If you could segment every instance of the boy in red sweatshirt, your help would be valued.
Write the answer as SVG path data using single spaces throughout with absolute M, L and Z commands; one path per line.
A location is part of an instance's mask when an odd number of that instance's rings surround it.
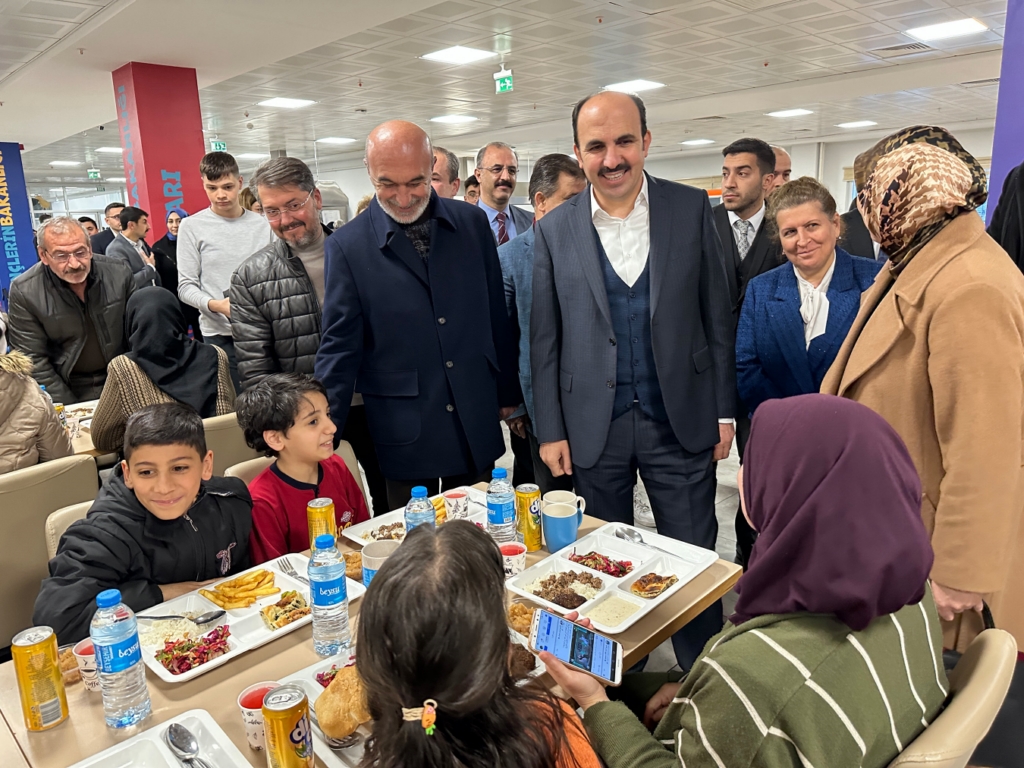
M 334 453 L 333 440 L 337 429 L 330 417 L 325 388 L 319 381 L 306 374 L 282 373 L 268 376 L 242 393 L 236 403 L 237 417 L 249 447 L 276 458 L 275 462 L 257 476 L 248 487 L 253 501 L 253 525 L 250 541 L 253 563 L 259 564 L 289 553 L 306 551 L 310 548 L 306 506 L 310 500 L 326 497 L 333 500 L 338 530 L 370 518 L 363 495 L 343 459 Z

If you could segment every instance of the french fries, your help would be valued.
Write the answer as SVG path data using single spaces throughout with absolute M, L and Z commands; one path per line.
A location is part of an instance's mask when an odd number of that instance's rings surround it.
M 200 589 L 199 593 L 222 609 L 229 610 L 248 607 L 255 603 L 259 598 L 279 593 L 280 589 L 274 585 L 274 574 L 270 571 L 260 569 L 218 584 L 212 589 Z

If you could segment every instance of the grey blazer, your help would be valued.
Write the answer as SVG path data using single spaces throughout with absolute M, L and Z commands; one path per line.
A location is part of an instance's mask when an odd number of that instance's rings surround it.
M 719 443 L 719 419 L 736 417 L 735 328 L 726 270 L 706 191 L 648 176 L 650 223 L 651 334 L 656 369 L 670 424 L 680 444 L 692 454 L 704 451 Z M 537 222 L 534 252 L 533 302 L 530 334 L 536 432 L 540 443 L 569 440 L 573 463 L 585 468 L 593 466 L 604 450 L 612 414 L 616 373 L 616 343 L 603 275 L 597 233 L 591 220 L 590 187 Z
M 133 246 L 123 236 L 115 236 L 107 248 L 106 254 L 108 258 L 117 259 L 127 264 L 132 271 L 136 288 L 141 288 L 149 286 L 161 286 L 162 282 L 155 268 L 144 261 Z M 149 250 L 148 246 L 144 242 L 144 247 Z

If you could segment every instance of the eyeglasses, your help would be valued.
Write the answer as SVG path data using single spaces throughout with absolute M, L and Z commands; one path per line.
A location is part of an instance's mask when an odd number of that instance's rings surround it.
M 67 263 L 72 256 L 79 262 L 83 262 L 91 259 L 92 255 L 91 249 L 87 247 L 83 247 L 69 253 L 61 251 L 57 251 L 52 253 L 46 251 L 47 255 L 54 263 L 63 265 Z
M 500 176 L 502 172 L 507 170 L 509 176 L 514 177 L 518 175 L 518 168 L 514 166 L 510 166 L 494 165 L 496 166 L 491 166 L 484 169 L 495 176 Z
M 263 214 L 267 220 L 273 221 L 279 219 L 284 212 L 295 213 L 301 210 L 307 204 L 315 190 L 311 190 L 309 194 L 301 203 L 292 202 L 280 208 L 263 208 Z

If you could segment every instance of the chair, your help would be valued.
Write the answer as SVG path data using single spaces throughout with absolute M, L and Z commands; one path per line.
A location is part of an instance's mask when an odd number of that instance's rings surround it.
M 96 461 L 89 455 L 79 455 L 55 460 L 0 475 L 0 541 L 8 542 L 4 560 L 6 599 L 0 617 L 0 647 L 8 646 L 16 633 L 31 626 L 34 603 L 43 579 L 48 576 L 45 527 L 48 516 L 58 509 L 94 499 L 98 489 Z
M 60 539 L 63 534 L 72 523 L 85 518 L 93 503 L 89 501 L 68 506 L 51 513 L 46 520 L 45 526 L 47 553 L 48 559 L 52 559 L 56 554 Z
M 248 485 L 264 469 L 272 463 L 273 458 L 261 457 L 234 465 L 225 470 L 224 475 L 228 477 L 237 477 L 241 479 Z M 350 443 L 342 439 L 335 453 L 343 459 L 354 478 L 365 501 L 366 492 L 356 458 Z
M 931 768 L 964 768 L 975 750 L 990 728 L 1005 698 L 1013 676 L 1017 655 L 1017 646 L 1014 637 L 1006 631 L 990 628 L 977 636 L 949 675 L 951 700 L 937 718 L 890 764 L 888 768 L 907 768 L 913 766 L 927 766 Z
M 208 449 L 212 450 L 214 454 L 214 475 L 222 476 L 227 468 L 245 461 L 258 457 L 258 453 L 246 444 L 243 431 L 238 424 L 235 412 L 205 419 L 203 421 Z

